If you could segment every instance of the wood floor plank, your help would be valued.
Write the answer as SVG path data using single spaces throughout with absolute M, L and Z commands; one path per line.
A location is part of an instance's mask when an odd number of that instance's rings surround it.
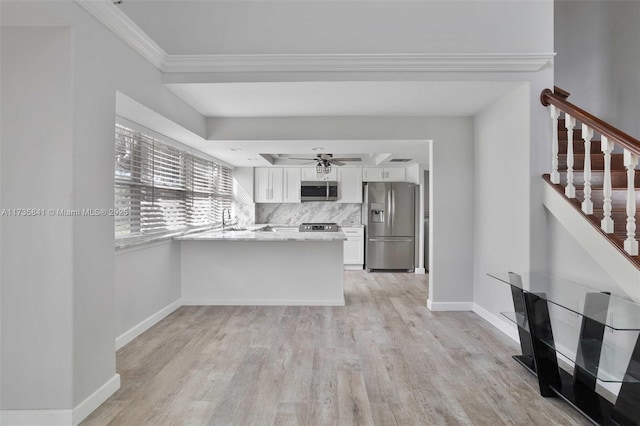
M 428 276 L 403 273 L 367 273 L 363 271 L 345 271 L 345 307 L 190 306 L 180 308 L 116 353 L 117 369 L 121 377 L 121 388 L 83 422 L 82 426 L 257 425 L 316 425 L 320 426 L 381 425 L 587 425 L 587 421 L 562 401 L 540 397 L 537 381 L 510 357 L 519 351 L 518 345 L 472 312 L 431 312 L 426 307 Z
M 337 375 L 338 413 L 338 424 L 345 425 L 368 425 L 373 426 L 373 421 L 370 404 L 361 371 L 343 370 L 338 370 Z

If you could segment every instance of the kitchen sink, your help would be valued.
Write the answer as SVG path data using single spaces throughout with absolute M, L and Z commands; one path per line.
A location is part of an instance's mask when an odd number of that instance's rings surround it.
M 262 228 L 261 228 L 255 231 L 266 232 L 297 232 L 298 228 L 297 227 L 293 227 L 277 226 L 276 227 L 270 226 L 266 226 Z
M 241 227 L 230 227 L 223 229 L 222 233 L 223 232 L 234 232 L 247 231 L 247 228 Z

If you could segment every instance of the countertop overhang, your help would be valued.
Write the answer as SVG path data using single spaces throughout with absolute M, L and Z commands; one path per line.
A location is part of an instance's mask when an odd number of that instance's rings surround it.
M 233 230 L 211 230 L 195 233 L 185 235 L 175 238 L 176 240 L 187 241 L 243 241 L 266 242 L 289 241 L 310 241 L 321 242 L 346 241 L 347 237 L 342 231 L 332 232 L 299 232 L 297 227 L 270 226 L 277 229 L 269 231 L 263 230 L 267 225 L 255 225 L 241 231 Z

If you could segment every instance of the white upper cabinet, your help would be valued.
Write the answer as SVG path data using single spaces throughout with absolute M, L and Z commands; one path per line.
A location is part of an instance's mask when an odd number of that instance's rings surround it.
M 264 203 L 269 202 L 270 197 L 269 184 L 269 168 L 255 168 L 254 180 L 254 203 Z
M 283 168 L 283 203 L 300 203 L 301 201 L 300 195 L 301 179 L 301 170 L 298 168 Z
M 401 182 L 406 180 L 406 172 L 405 168 L 389 168 L 367 167 L 363 167 L 363 181 L 368 182 Z
M 256 168 L 255 171 L 254 199 L 256 203 L 279 203 L 283 202 L 283 168 Z
M 338 203 L 362 203 L 363 199 L 362 194 L 362 169 L 359 167 L 342 167 L 337 169 L 338 185 Z
M 366 182 L 380 182 L 384 181 L 384 168 L 368 167 L 363 167 L 363 180 Z
M 401 182 L 406 180 L 406 169 L 404 168 L 386 168 L 384 169 L 385 177 L 384 175 L 385 181 L 396 181 Z
M 327 174 L 317 174 L 315 167 L 307 167 L 301 168 L 301 181 L 336 181 L 337 179 L 336 167 L 332 166 L 331 172 Z

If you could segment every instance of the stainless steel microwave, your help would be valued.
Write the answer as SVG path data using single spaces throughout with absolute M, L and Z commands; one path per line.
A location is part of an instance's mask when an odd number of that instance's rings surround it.
M 301 181 L 301 201 L 336 201 L 338 197 L 338 185 L 336 181 Z

